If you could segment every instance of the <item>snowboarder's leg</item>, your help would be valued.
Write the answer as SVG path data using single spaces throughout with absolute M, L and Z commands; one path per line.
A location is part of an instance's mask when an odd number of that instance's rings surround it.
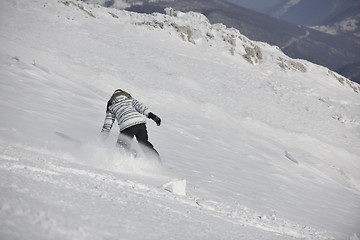
M 137 139 L 137 140 L 142 148 L 146 156 L 152 158 L 158 159 L 160 162 L 160 156 L 159 154 L 153 146 L 148 140 L 148 135 L 147 131 L 146 126 L 145 124 L 139 124 L 138 126 L 137 124 L 138 130 L 135 135 Z
M 135 151 L 132 149 L 131 148 L 132 138 L 133 140 L 134 135 L 133 131 L 129 128 L 130 129 L 125 129 L 124 131 L 120 132 L 117 142 L 117 146 L 118 146 L 120 150 L 128 154 L 136 156 L 136 151 Z

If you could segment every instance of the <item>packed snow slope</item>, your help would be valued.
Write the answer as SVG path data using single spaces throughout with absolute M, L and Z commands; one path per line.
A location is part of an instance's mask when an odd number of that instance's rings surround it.
M 0 133 L 0 239 L 324 239 L 358 239 L 360 226 L 360 90 L 358 85 L 322 67 L 306 61 L 290 59 L 276 47 L 249 40 L 236 29 L 229 29 L 220 24 L 211 25 L 202 14 L 177 12 L 167 9 L 168 14 L 144 15 L 75 2 L 52 0 L 9 0 L 0 2 L 0 65 L 1 103 Z M 125 89 L 163 119 L 159 128 L 150 120 L 147 124 L 151 142 L 161 154 L 163 166 L 140 156 L 134 159 L 121 155 L 114 146 L 119 131 L 115 125 L 108 140 L 103 141 L 99 134 L 105 115 L 106 103 L 113 91 L 118 88 Z M 186 195 L 176 195 L 161 185 L 175 179 L 187 179 Z

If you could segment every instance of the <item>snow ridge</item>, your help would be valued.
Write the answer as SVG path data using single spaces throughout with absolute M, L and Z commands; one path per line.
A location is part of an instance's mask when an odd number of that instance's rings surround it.
M 289 70 L 307 72 L 306 64 L 300 62 L 292 59 L 287 56 L 276 46 L 270 46 L 265 43 L 252 41 L 245 36 L 241 34 L 239 30 L 234 28 L 228 28 L 223 24 L 219 23 L 215 24 L 211 24 L 207 17 L 200 13 L 192 12 L 184 13 L 180 11 L 175 11 L 171 8 L 164 9 L 167 15 L 156 13 L 148 15 L 133 13 L 129 13 L 132 17 L 131 23 L 140 26 L 146 26 L 149 30 L 159 29 L 167 31 L 170 34 L 175 34 L 181 37 L 183 40 L 193 44 L 209 46 L 221 51 L 227 51 L 234 56 L 241 56 L 254 65 L 260 64 L 264 57 L 263 54 L 269 54 L 267 58 L 277 58 L 277 64 L 284 70 Z M 356 92 L 360 93 L 360 85 L 347 79 L 348 85 Z M 120 17 L 113 13 L 120 10 L 113 9 L 108 13 L 117 20 Z M 337 79 L 341 83 L 346 80 L 340 80 L 335 72 L 328 70 L 329 73 Z M 289 2 L 289 7 L 298 3 L 297 0 L 293 2 Z

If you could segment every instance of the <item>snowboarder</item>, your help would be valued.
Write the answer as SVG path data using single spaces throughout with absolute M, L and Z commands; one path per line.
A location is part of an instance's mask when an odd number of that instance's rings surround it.
M 146 121 L 142 115 L 144 115 L 155 122 L 159 127 L 161 123 L 161 119 L 157 116 L 148 110 L 148 108 L 134 98 L 128 93 L 118 88 L 113 94 L 107 104 L 105 120 L 101 132 L 104 137 L 107 138 L 116 118 L 120 129 L 120 133 L 116 144 L 127 153 L 130 154 L 137 154 L 131 148 L 131 143 L 134 137 L 135 137 L 147 157 L 156 158 L 160 160 L 159 154 L 148 140 L 148 135 L 146 127 Z

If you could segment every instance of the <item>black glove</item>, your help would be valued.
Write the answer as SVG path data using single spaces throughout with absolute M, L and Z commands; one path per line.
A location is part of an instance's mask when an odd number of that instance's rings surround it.
M 148 118 L 153 120 L 158 125 L 156 126 L 160 126 L 161 122 L 161 119 L 157 116 L 151 112 L 148 114 Z

